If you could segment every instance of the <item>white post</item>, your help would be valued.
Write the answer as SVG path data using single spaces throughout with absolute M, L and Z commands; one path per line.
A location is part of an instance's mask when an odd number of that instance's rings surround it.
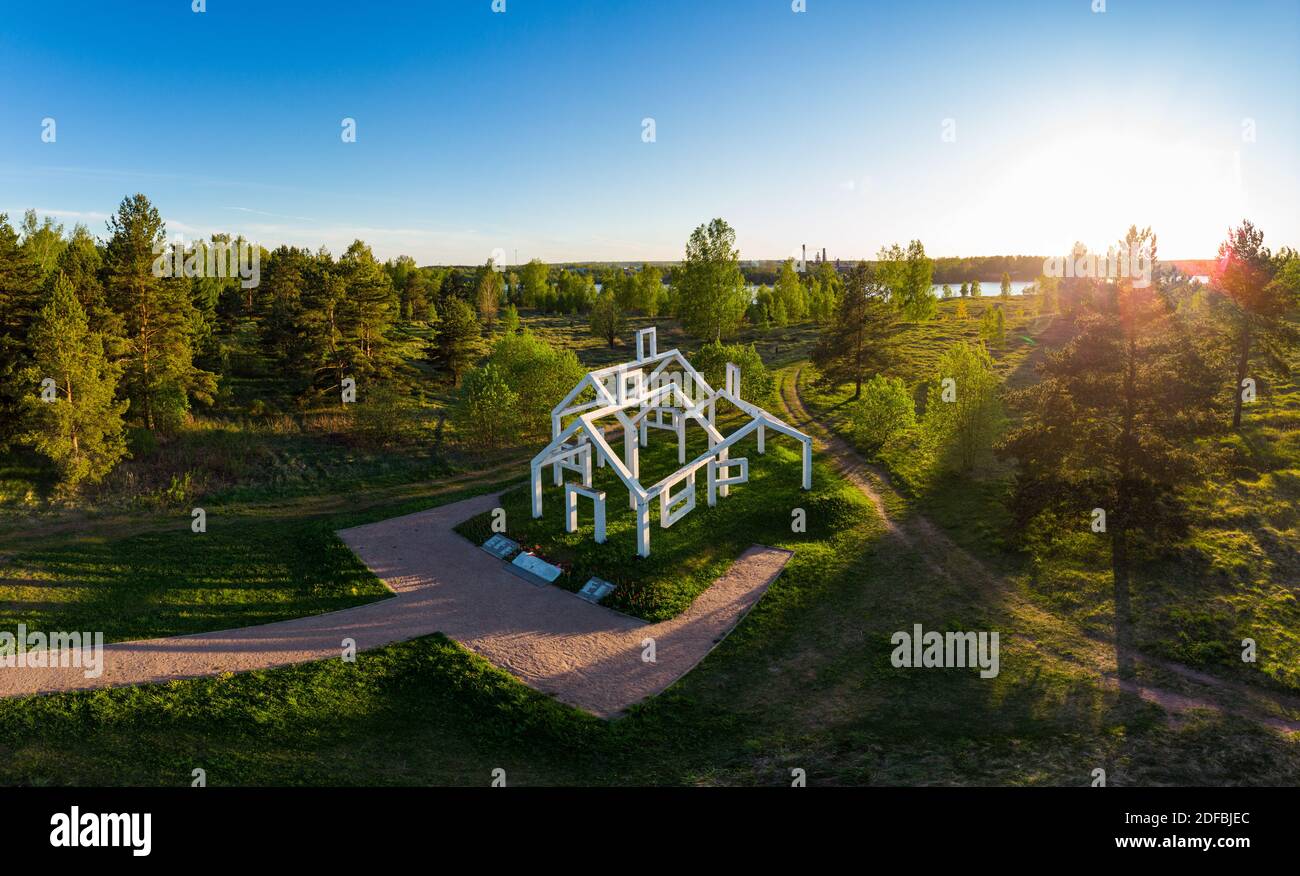
M 715 461 L 711 460 L 706 464 L 707 474 L 707 504 L 710 508 L 716 506 L 716 497 L 717 489 L 716 482 L 717 478 Z
M 803 481 L 802 488 L 809 491 L 812 487 L 812 444 L 810 439 L 803 442 L 803 457 L 802 461 L 803 469 Z
M 540 466 L 534 464 L 531 468 L 532 512 L 532 518 L 540 518 L 542 515 L 542 478 Z
M 565 531 L 571 533 L 577 531 L 577 493 L 572 489 L 572 485 L 566 485 L 565 494 Z
M 639 479 L 639 450 L 637 440 L 637 430 L 635 426 L 624 425 L 624 462 L 633 477 Z M 629 508 L 635 510 L 636 506 L 636 499 L 634 493 L 629 489 Z M 641 429 L 644 434 L 644 420 L 641 421 Z
M 728 448 L 721 451 L 718 456 L 719 463 L 723 463 L 729 458 L 729 448 Z M 718 492 L 720 496 L 726 498 L 729 494 L 729 486 L 725 484 L 718 487 Z
M 757 429 L 757 448 L 759 454 L 765 454 L 765 426 L 760 424 Z
M 649 508 L 646 500 L 638 500 L 636 504 L 637 528 L 637 552 L 639 556 L 647 558 L 650 554 L 650 543 Z
M 582 454 L 582 483 L 584 487 L 589 488 L 593 487 L 593 473 L 592 456 L 595 451 L 593 449 L 594 445 L 589 444 L 586 452 Z
M 594 501 L 595 507 L 595 542 L 599 544 L 605 543 L 606 539 L 606 520 L 605 497 L 602 491 Z
M 686 418 L 684 414 L 680 413 L 674 413 L 674 420 L 676 427 L 678 446 L 679 465 L 684 465 L 686 461 Z

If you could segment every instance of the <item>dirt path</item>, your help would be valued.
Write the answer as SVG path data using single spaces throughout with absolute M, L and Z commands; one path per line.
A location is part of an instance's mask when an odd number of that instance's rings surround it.
M 798 391 L 802 368 L 796 368 L 782 384 L 780 398 L 790 423 L 811 435 L 821 451 L 868 497 L 884 522 L 888 534 L 912 548 L 933 572 L 957 583 L 973 583 L 997 595 L 1011 613 L 1041 628 L 1049 628 L 1069 641 L 1068 649 L 1056 651 L 1050 656 L 1083 667 L 1108 686 L 1117 687 L 1156 704 L 1175 715 L 1198 709 L 1244 716 L 1286 733 L 1300 732 L 1300 722 L 1286 715 L 1300 713 L 1300 698 L 1264 691 L 1245 684 L 1225 680 L 1174 662 L 1127 650 L 1123 655 L 1146 667 L 1177 679 L 1182 690 L 1174 690 L 1140 681 L 1119 678 L 1116 669 L 1116 648 L 1113 641 L 1087 635 L 1023 597 L 1011 583 L 956 543 L 925 517 L 916 514 L 899 521 L 889 514 L 883 493 L 895 491 L 886 471 L 865 461 L 855 449 L 807 411 Z M 1042 642 L 1033 643 L 1041 651 Z
M 610 717 L 663 690 L 695 667 L 759 600 L 790 558 L 790 552 L 753 545 L 679 617 L 653 625 L 584 601 L 558 587 L 531 585 L 452 530 L 453 525 L 499 505 L 498 495 L 485 495 L 397 518 L 342 531 L 338 535 L 397 593 L 393 598 L 336 612 L 241 629 L 105 646 L 103 675 L 89 680 L 81 668 L 0 668 L 0 697 L 155 682 L 254 670 L 341 656 L 343 639 L 354 638 L 360 662 L 366 650 L 440 631 L 539 690 L 599 716 Z M 655 662 L 642 660 L 647 639 L 654 639 Z

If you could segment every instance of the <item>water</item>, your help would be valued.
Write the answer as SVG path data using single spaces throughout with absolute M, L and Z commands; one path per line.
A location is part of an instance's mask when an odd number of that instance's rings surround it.
M 1000 295 L 1000 281 L 993 281 L 987 282 L 981 279 L 981 297 L 996 297 Z M 1029 281 L 1014 281 L 1010 283 L 1012 295 L 1020 295 L 1029 287 L 1034 284 Z M 947 284 L 952 289 L 953 297 L 960 297 L 961 282 Z M 936 296 L 942 298 L 944 284 L 933 284 L 932 290 Z

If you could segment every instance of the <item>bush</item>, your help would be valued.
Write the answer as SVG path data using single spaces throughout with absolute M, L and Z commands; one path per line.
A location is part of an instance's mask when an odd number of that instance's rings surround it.
M 775 382 L 753 345 L 723 345 L 717 340 L 705 345 L 689 358 L 691 363 L 715 389 L 725 387 L 726 363 L 734 363 L 741 368 L 741 395 L 743 400 L 764 407 L 772 405 L 776 400 Z
M 378 385 L 366 391 L 359 403 L 349 406 L 351 417 L 351 434 L 363 447 L 380 448 L 413 442 L 418 432 L 418 423 L 414 403 L 401 393 L 386 385 Z
M 929 385 L 922 430 L 942 469 L 965 473 L 974 468 L 981 458 L 989 454 L 994 440 L 1003 427 L 1004 416 L 999 396 L 1000 380 L 994 371 L 991 356 L 984 347 L 958 342 L 949 348 L 940 361 L 937 376 Z M 944 382 L 947 378 L 953 381 L 946 389 L 952 395 L 946 400 Z
M 480 447 L 497 448 L 509 441 L 516 431 L 515 424 L 520 397 L 511 389 L 499 367 L 492 363 L 488 363 L 472 371 L 463 380 L 460 397 L 455 408 L 456 421 L 468 442 Z
M 912 398 L 904 382 L 898 377 L 886 377 L 878 374 L 864 385 L 862 398 L 851 411 L 851 420 L 855 441 L 862 450 L 873 456 L 887 443 L 898 435 L 914 428 L 916 424 L 915 410 Z
M 542 439 L 550 435 L 550 414 L 552 407 L 570 391 L 585 374 L 573 350 L 558 350 L 526 330 L 519 334 L 503 336 L 496 343 L 486 361 L 466 375 L 454 413 L 455 423 L 467 442 L 492 447 L 499 447 L 511 442 L 512 437 L 521 442 Z

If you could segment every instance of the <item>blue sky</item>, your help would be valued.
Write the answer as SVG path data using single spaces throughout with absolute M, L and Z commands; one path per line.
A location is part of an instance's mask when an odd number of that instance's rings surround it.
M 206 13 L 192 13 L 189 0 L 72 3 L 48 0 L 6 10 L 0 44 L 0 212 L 35 208 L 103 235 L 105 219 L 123 196 L 142 190 L 159 206 L 172 233 L 240 232 L 270 247 L 281 242 L 340 250 L 359 236 L 384 258 L 407 252 L 422 263 L 481 263 L 497 248 L 513 259 L 677 259 L 691 227 L 718 215 L 734 224 L 744 258 L 784 258 L 804 243 L 843 258 L 870 256 L 883 244 L 919 237 L 932 255 L 1066 252 L 1075 239 L 1103 248 L 1133 223 L 1154 225 L 1165 257 L 1210 257 L 1228 225 L 1249 216 L 1276 245 L 1300 246 L 1300 2 L 1107 2 L 1104 14 L 1091 12 L 1091 0 L 885 4 L 848 0 L 808 0 L 801 14 L 786 0 L 506 0 L 505 14 L 492 13 L 491 0 L 370 3 L 208 1 Z M 339 138 L 344 117 L 357 120 L 356 143 Z M 41 142 L 44 118 L 56 120 L 56 142 Z M 655 143 L 642 142 L 642 119 L 655 119 Z

